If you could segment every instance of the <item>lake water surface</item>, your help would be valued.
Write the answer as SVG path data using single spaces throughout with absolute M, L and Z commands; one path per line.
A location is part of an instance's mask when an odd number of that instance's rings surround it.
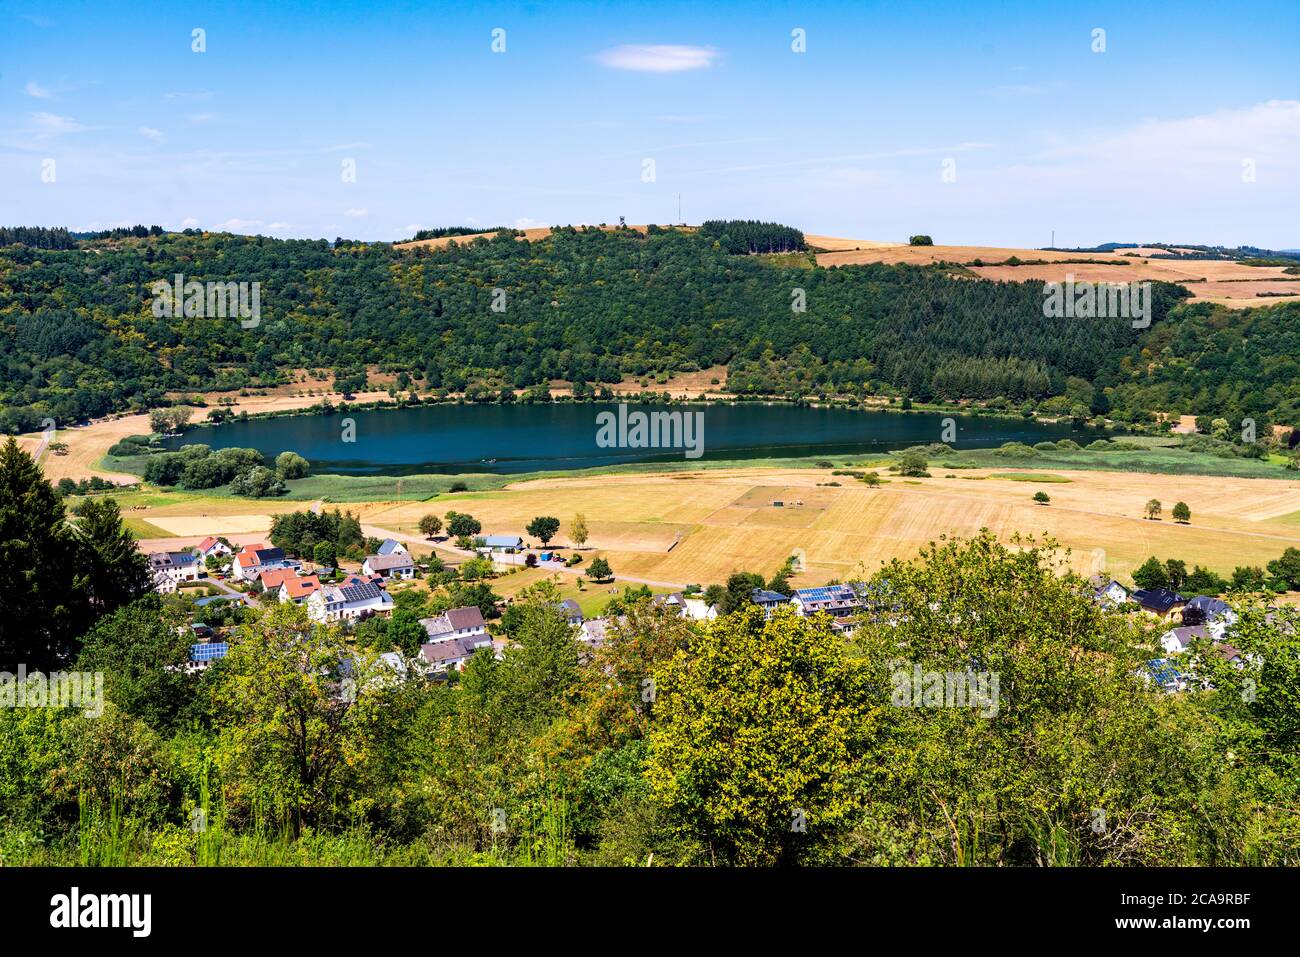
M 307 457 L 316 472 L 347 474 L 399 474 L 482 472 L 510 473 L 581 468 L 636 462 L 684 460 L 683 449 L 603 447 L 597 443 L 601 412 L 619 413 L 617 403 L 522 405 L 430 405 L 396 409 L 255 419 L 194 430 L 166 444 L 171 448 L 197 442 L 218 448 L 247 447 L 258 449 L 269 459 L 288 449 Z M 870 453 L 941 441 L 944 414 L 895 413 L 755 404 L 666 406 L 627 405 L 627 411 L 702 413 L 702 459 L 749 459 Z M 1016 417 L 956 416 L 956 448 L 996 447 L 1008 441 L 1037 442 L 1071 436 L 1084 445 L 1104 433 L 1073 427 L 1072 423 L 1044 424 Z M 345 441 L 347 419 L 355 423 L 354 441 Z

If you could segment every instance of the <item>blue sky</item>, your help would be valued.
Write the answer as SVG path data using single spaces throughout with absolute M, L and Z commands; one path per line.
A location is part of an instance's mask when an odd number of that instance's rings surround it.
M 724 217 L 776 219 L 818 233 L 888 241 L 927 231 L 940 243 L 1034 246 L 1086 245 L 1108 241 L 1172 241 L 1300 248 L 1300 3 L 1264 1 L 1246 9 L 1226 3 L 618 3 L 221 3 L 190 6 L 99 3 L 27 4 L 0 0 L 0 221 L 88 229 L 140 222 L 300 237 L 396 239 L 430 226 L 674 221 L 680 192 L 685 221 Z M 806 31 L 806 53 L 791 50 L 796 28 Z M 205 30 L 206 52 L 191 50 L 195 28 Z M 505 52 L 491 50 L 496 28 L 505 30 Z M 1105 52 L 1092 52 L 1098 27 L 1105 31 Z

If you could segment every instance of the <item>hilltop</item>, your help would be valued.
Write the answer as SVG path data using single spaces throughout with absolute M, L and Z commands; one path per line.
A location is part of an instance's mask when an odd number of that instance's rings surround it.
M 826 267 L 874 263 L 920 265 L 946 264 L 961 267 L 960 273 L 969 277 L 999 281 L 1065 282 L 1071 275 L 1076 282 L 1117 283 L 1139 281 L 1168 282 L 1185 286 L 1194 299 L 1236 309 L 1286 301 L 1300 301 L 1300 259 L 1293 266 L 1274 261 L 1287 252 L 1244 247 L 1238 248 L 1165 244 L 1115 243 L 1076 249 L 1003 247 L 960 245 L 911 245 L 905 242 L 837 237 L 809 233 L 805 238 L 819 265 Z M 444 249 L 454 242 L 460 244 L 496 238 L 498 230 L 395 243 L 394 249 Z M 555 227 L 536 227 L 509 231 L 514 238 L 534 242 L 549 238 Z M 610 226 L 604 223 L 594 228 L 605 230 L 625 229 L 645 235 L 649 225 Z M 654 227 L 691 233 L 699 227 L 680 224 Z

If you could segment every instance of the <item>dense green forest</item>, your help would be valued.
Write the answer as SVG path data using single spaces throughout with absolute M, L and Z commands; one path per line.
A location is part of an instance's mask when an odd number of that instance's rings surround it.
M 467 600 L 462 581 L 399 592 L 393 616 L 360 622 L 352 633 L 313 623 L 294 605 L 204 607 L 205 622 L 232 629 L 230 654 L 200 674 L 187 669 L 192 601 L 140 592 L 143 564 L 109 499 L 73 525 L 30 457 L 10 441 L 0 451 L 1 672 L 27 662 L 27 677 L 0 679 L 0 777 L 0 864 L 392 864 L 707 865 L 1216 865 L 1300 863 L 1300 770 L 1295 743 L 1300 720 L 1300 621 L 1293 609 L 1268 612 L 1244 594 L 1232 640 L 1246 661 L 1239 671 L 1208 646 L 1193 646 L 1179 662 L 1209 684 L 1171 695 L 1137 675 L 1161 624 L 1099 608 L 1050 542 L 1000 544 L 989 535 L 942 543 L 880 569 L 869 584 L 873 610 L 848 641 L 823 617 L 765 616 L 747 600 L 748 579 L 715 622 L 690 622 L 629 589 L 608 643 L 594 650 L 579 643 L 547 581 L 528 589 L 498 622 L 512 641 L 499 659 L 485 648 L 449 680 L 429 680 L 380 660 L 383 651 L 409 655 L 424 635 L 417 618 Z M 102 693 L 78 698 L 81 707 L 16 706 L 46 689 L 35 667 L 103 675 Z M 987 692 L 962 704 L 933 698 L 935 676 L 985 676 Z M 349 515 L 280 525 L 281 535 L 354 536 Z M 57 612 L 83 589 L 94 601 Z
M 1134 331 L 1126 320 L 1045 320 L 1041 284 L 975 281 L 939 267 L 868 265 L 824 269 L 743 251 L 796 239 L 797 230 L 753 222 L 748 234 L 729 222 L 725 238 L 650 227 L 649 232 L 566 228 L 534 243 L 504 236 L 432 249 L 195 233 L 155 235 L 144 227 L 62 249 L 27 245 L 19 229 L 0 252 L 0 431 L 36 430 L 47 416 L 63 424 L 113 411 L 166 405 L 170 395 L 280 384 L 297 369 L 332 370 L 344 388 L 360 388 L 368 366 L 397 372 L 404 386 L 458 392 L 471 385 L 524 388 L 560 378 L 585 385 L 727 364 L 731 390 L 753 395 L 900 395 L 919 400 L 972 398 L 1065 412 L 1142 423 L 1161 410 L 1238 420 L 1251 415 L 1259 426 L 1300 422 L 1300 305 L 1284 304 L 1238 312 L 1183 302 L 1183 288 L 1156 283 L 1152 327 Z M 178 275 L 187 281 L 260 283 L 260 317 L 250 329 L 231 319 L 155 315 L 152 284 Z M 42 234 L 27 237 L 57 246 L 65 239 Z

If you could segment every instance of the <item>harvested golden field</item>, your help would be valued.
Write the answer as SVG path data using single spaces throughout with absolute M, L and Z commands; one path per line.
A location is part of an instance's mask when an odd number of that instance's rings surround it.
M 735 569 L 771 574 L 792 554 L 802 554 L 807 569 L 795 581 L 811 584 L 875 569 L 883 561 L 914 556 L 920 547 L 944 535 L 973 535 L 985 526 L 1006 541 L 1017 533 L 1049 534 L 1073 550 L 1071 564 L 1082 573 L 1102 568 L 1123 578 L 1149 555 L 1181 559 L 1228 575 L 1236 565 L 1263 565 L 1300 540 L 1300 533 L 1291 518 L 1300 508 L 1300 484 L 1285 481 L 1125 473 L 1059 471 L 1065 482 L 1038 483 L 1015 480 L 1015 470 L 934 470 L 934 477 L 908 482 L 895 479 L 875 490 L 841 476 L 842 487 L 817 486 L 831 479 L 829 470 L 735 469 L 675 475 L 637 475 L 529 481 L 495 492 L 441 497 L 429 503 L 360 505 L 365 522 L 382 529 L 410 530 L 424 512 L 469 511 L 483 523 L 484 533 L 526 535 L 525 526 L 535 515 L 553 515 L 563 522 L 555 544 L 568 546 L 567 531 L 574 513 L 584 512 L 590 531 L 587 555 L 605 554 L 617 574 L 685 584 L 721 581 Z M 1177 501 L 1186 501 L 1193 515 L 1190 525 L 1176 525 L 1168 515 Z M 1164 502 L 1164 521 L 1143 519 L 1144 504 L 1154 497 Z M 1052 496 L 1049 506 L 1037 505 L 1031 498 L 1040 489 Z
M 199 536 L 256 533 L 269 531 L 271 523 L 271 514 L 245 514 L 170 516 L 150 514 L 145 521 L 171 535 L 195 537 Z
M 1021 282 L 1035 280 L 1047 282 L 1052 281 L 1064 281 L 1073 276 L 1074 282 L 1121 283 L 1137 281 L 1155 281 L 1178 282 L 1186 280 L 1180 273 L 1156 265 L 1086 264 L 1065 264 L 1030 266 L 971 266 L 970 270 L 983 279 Z
M 1053 262 L 1072 259 L 1085 259 L 1103 264 L 1116 261 L 1119 257 L 1112 253 L 1079 253 L 1019 248 L 972 246 L 919 246 L 903 245 L 871 246 L 863 242 L 859 248 L 843 251 L 822 253 L 817 256 L 818 263 L 824 266 L 874 263 L 923 265 L 941 262 L 968 264 L 977 259 L 987 263 L 996 263 L 1014 257 L 1024 260 L 1043 260 Z
M 805 234 L 806 244 L 815 249 L 829 251 L 850 251 L 864 249 L 877 249 L 905 245 L 896 242 L 865 240 L 834 237 L 810 234 Z
M 1276 297 L 1257 298 L 1256 292 L 1300 292 L 1300 281 L 1284 273 L 1282 266 L 1250 266 L 1236 261 L 1159 259 L 1144 258 L 1142 254 L 1155 254 L 1162 251 L 1152 248 L 1114 252 L 1083 253 L 1002 247 L 885 245 L 853 240 L 835 240 L 839 245 L 821 247 L 832 251 L 817 254 L 817 263 L 826 267 L 872 263 L 924 265 L 950 261 L 967 267 L 981 279 L 1004 281 L 1047 281 L 1062 282 L 1072 275 L 1076 282 L 1103 282 L 1162 281 L 1184 284 L 1198 298 L 1238 309 L 1284 301 Z M 1047 261 L 1045 265 L 970 265 L 977 260 L 987 264 L 1001 263 L 1012 257 L 1025 261 Z

